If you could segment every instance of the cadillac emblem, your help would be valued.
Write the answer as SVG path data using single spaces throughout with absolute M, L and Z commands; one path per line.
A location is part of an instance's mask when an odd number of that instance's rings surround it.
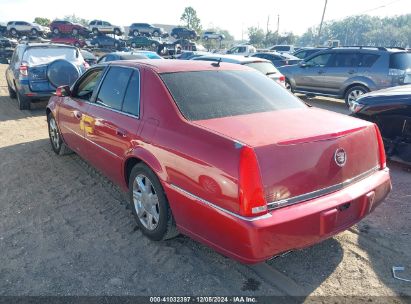
M 345 166 L 347 160 L 347 156 L 345 150 L 341 148 L 340 148 L 336 150 L 334 157 L 334 159 L 336 163 L 339 167 L 341 167 Z

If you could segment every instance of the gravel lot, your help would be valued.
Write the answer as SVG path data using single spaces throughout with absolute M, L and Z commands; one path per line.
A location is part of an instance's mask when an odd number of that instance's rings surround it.
M 49 143 L 43 102 L 33 111 L 19 111 L 15 100 L 9 98 L 4 77 L 5 65 L 0 66 L 0 295 L 251 295 L 341 295 L 378 296 L 411 295 L 411 284 L 392 279 L 391 266 L 406 266 L 404 276 L 411 277 L 411 173 L 397 164 L 390 164 L 394 189 L 388 199 L 370 216 L 355 227 L 313 247 L 252 267 L 246 266 L 226 258 L 184 236 L 169 241 L 156 243 L 148 240 L 139 231 L 121 193 L 104 177 L 89 166 L 76 155 L 58 157 L 52 151 Z M 344 105 L 338 102 L 321 99 L 309 99 L 307 103 L 341 112 L 346 111 Z

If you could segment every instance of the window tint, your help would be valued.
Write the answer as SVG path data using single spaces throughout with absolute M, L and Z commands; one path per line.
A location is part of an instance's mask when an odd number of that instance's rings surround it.
M 304 108 L 305 106 L 300 100 L 282 88 L 272 80 L 258 72 L 250 71 L 199 71 L 197 72 L 183 72 L 162 74 L 161 77 L 168 88 L 182 114 L 189 120 L 200 120 L 272 111 L 291 108 Z
M 359 65 L 361 67 L 371 67 L 376 62 L 379 57 L 379 55 L 373 54 L 362 54 L 361 57 Z
M 100 90 L 98 95 L 97 102 L 109 107 L 117 110 L 121 110 L 123 100 L 128 82 L 133 71 L 131 69 L 116 67 L 111 67 L 104 79 Z
M 395 69 L 406 70 L 411 68 L 411 53 L 408 53 L 404 52 L 402 53 L 396 53 L 391 55 L 390 58 L 390 67 L 391 69 Z
M 336 53 L 333 57 L 328 66 L 333 67 L 357 67 L 359 63 L 359 54 L 357 53 Z
M 139 116 L 140 91 L 140 80 L 139 73 L 138 71 L 134 71 L 129 83 L 128 86 L 124 99 L 122 110 L 123 112 L 138 116 Z
M 303 51 L 295 54 L 293 55 L 299 58 L 302 59 L 304 59 L 306 56 L 307 58 L 307 51 Z
M 76 86 L 74 90 L 74 96 L 81 99 L 86 100 L 90 100 L 95 89 L 102 75 L 103 69 L 96 69 L 87 74 Z
M 331 55 L 330 53 L 326 53 L 328 54 L 323 54 L 316 56 L 311 59 L 307 61 L 307 65 L 310 66 L 319 67 L 323 67 L 327 66 L 328 62 L 330 61 Z

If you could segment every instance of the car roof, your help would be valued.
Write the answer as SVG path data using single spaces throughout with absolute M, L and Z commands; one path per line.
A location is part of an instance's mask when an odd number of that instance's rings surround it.
M 53 43 L 44 43 L 36 42 L 30 43 L 31 42 L 27 43 L 21 43 L 28 46 L 27 47 L 61 47 L 71 48 L 76 49 L 76 47 L 69 45 L 65 44 Z
M 211 59 L 217 59 L 221 58 L 222 63 L 223 62 L 229 62 L 233 63 L 242 64 L 254 62 L 271 62 L 267 60 L 262 58 L 256 57 L 247 57 L 235 55 L 220 55 L 216 54 L 214 55 L 210 55 L 199 57 L 198 57 L 194 60 Z
M 186 72 L 202 71 L 223 70 L 253 70 L 253 69 L 237 64 L 225 63 L 221 63 L 219 67 L 216 67 L 212 62 L 206 61 L 182 60 L 156 60 L 145 59 L 136 61 L 134 60 L 116 61 L 109 64 L 113 65 L 124 66 L 136 67 L 143 66 L 153 70 L 157 73 L 163 73 Z

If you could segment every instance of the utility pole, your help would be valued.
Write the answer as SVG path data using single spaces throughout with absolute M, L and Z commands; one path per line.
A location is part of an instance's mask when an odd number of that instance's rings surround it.
M 280 16 L 278 13 L 277 18 L 278 16 L 277 23 L 277 40 L 276 44 L 280 43 L 279 42 L 279 36 L 280 22 Z
M 266 32 L 268 36 L 269 28 L 269 24 L 270 16 L 269 15 L 267 19 L 267 23 Z
M 320 25 L 317 39 L 316 46 L 318 46 L 320 41 L 322 29 L 324 18 L 325 14 L 328 1 L 329 0 L 325 0 L 325 3 L 322 16 Z

